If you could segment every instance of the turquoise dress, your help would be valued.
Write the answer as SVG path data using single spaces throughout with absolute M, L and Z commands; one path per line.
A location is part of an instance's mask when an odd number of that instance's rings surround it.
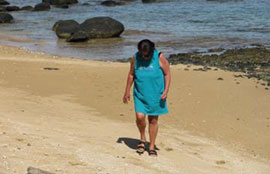
M 133 98 L 134 96 L 135 112 L 137 113 L 141 113 L 152 116 L 156 115 L 156 116 L 169 113 L 167 107 L 166 100 L 162 100 L 161 97 L 165 87 L 165 80 L 164 75 L 159 63 L 159 54 L 157 50 L 154 50 L 153 56 L 150 60 L 146 60 L 137 52 L 135 56 L 135 70 L 134 87 Z

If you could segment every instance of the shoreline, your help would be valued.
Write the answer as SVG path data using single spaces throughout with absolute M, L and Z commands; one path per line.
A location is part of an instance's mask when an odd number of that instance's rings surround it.
M 71 139 L 80 139 L 87 142 L 82 145 L 87 148 L 91 142 L 95 144 L 106 139 L 102 147 L 109 148 L 107 153 L 116 156 L 121 150 L 126 149 L 122 153 L 130 159 L 129 164 L 134 163 L 138 157 L 133 155 L 133 151 L 118 144 L 114 145 L 109 142 L 114 141 L 117 136 L 129 136 L 133 138 L 138 136 L 134 122 L 133 103 L 126 105 L 122 104 L 121 100 L 129 65 L 125 63 L 107 62 L 61 57 L 27 51 L 21 48 L 0 45 L 1 52 L 0 56 L 1 68 L 0 93 L 9 99 L 9 105 L 1 103 L 2 116 L 1 123 L 11 123 L 2 125 L 11 132 L 12 125 L 21 125 L 21 129 L 27 129 L 22 127 L 25 123 L 29 129 L 29 138 L 32 131 L 39 127 L 36 123 L 42 123 L 40 129 L 48 138 L 47 143 L 52 143 L 52 137 L 61 136 L 64 130 L 74 131 L 76 126 L 79 136 L 69 134 Z M 184 162 L 185 158 L 212 173 L 219 171 L 237 173 L 237 164 L 232 161 L 237 160 L 244 171 L 244 162 L 250 163 L 254 170 L 259 169 L 266 172 L 269 167 L 270 152 L 268 148 L 270 144 L 269 135 L 269 119 L 270 111 L 266 104 L 270 102 L 270 93 L 259 86 L 257 88 L 254 79 L 239 79 L 235 80 L 234 75 L 239 75 L 243 73 L 228 72 L 218 69 L 217 71 L 211 70 L 206 72 L 194 71 L 198 66 L 172 65 L 173 82 L 168 99 L 169 114 L 160 119 L 160 136 L 157 140 L 163 162 L 157 161 L 161 164 L 166 164 L 166 160 L 174 159 Z M 218 146 L 223 150 L 234 149 L 224 154 L 234 153 L 235 160 L 227 156 L 222 156 L 225 160 L 216 158 L 217 163 L 213 165 L 212 160 L 219 156 L 209 156 L 212 149 L 218 153 Z M 73 144 L 60 139 L 59 143 L 67 144 L 71 148 L 78 148 L 79 142 Z M 50 124 L 56 126 L 54 129 L 58 130 L 56 135 L 48 129 Z M 10 143 L 19 146 L 20 142 L 5 137 Z M 88 132 L 83 132 L 75 122 L 80 123 Z M 78 166 L 89 166 L 89 161 L 84 159 L 82 164 Z M 91 148 L 97 148 L 94 144 L 86 151 L 93 155 Z M 99 147 L 96 157 L 104 155 Z M 197 171 L 193 168 L 184 168 L 183 171 Z M 109 129 L 116 129 L 120 127 L 125 127 L 113 133 Z M 96 130 L 104 132 L 100 136 L 95 135 Z M 74 165 L 67 169 L 71 170 L 79 162 L 70 162 Z M 1 145 L 0 151 L 4 152 L 5 147 Z M 148 171 L 155 171 L 153 165 Z M 169 165 L 174 171 L 177 167 Z M 166 168 L 159 171 L 171 171 Z M 49 67 L 58 69 L 45 70 Z M 125 131 L 132 127 L 132 132 Z M 85 139 L 92 137 L 92 142 Z M 192 158 L 188 158 L 191 153 L 194 153 Z M 56 166 L 47 168 L 55 170 Z M 49 156 L 57 157 L 50 152 Z M 59 151 L 67 155 L 67 151 Z M 34 135 L 40 140 L 39 134 Z M 35 164 L 43 165 L 41 161 Z M 32 136 L 34 143 L 38 143 Z M 39 147 L 33 145 L 37 151 Z M 32 154 L 38 158 L 39 154 Z M 136 164 L 137 168 L 143 164 Z M 4 153 L 11 158 L 9 153 Z M 224 80 L 216 80 L 221 77 Z M 88 128 L 87 124 L 93 125 Z M 174 153 L 180 155 L 175 157 Z M 88 124 L 83 123 L 84 119 Z M 34 118 L 33 123 L 30 118 Z M 65 121 L 61 125 L 61 120 Z M 186 156 L 181 158 L 181 154 Z M 87 167 L 82 167 L 85 171 Z M 239 159 L 243 160 L 242 164 Z

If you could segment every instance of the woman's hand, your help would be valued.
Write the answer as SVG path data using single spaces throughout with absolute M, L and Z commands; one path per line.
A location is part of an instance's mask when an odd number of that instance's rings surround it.
M 123 99 L 123 103 L 127 104 L 130 100 L 130 93 L 125 93 Z
M 164 91 L 161 97 L 162 100 L 165 100 L 167 97 L 168 92 Z

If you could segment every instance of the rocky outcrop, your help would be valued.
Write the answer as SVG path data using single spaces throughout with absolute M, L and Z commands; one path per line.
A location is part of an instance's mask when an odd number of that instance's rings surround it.
M 14 18 L 9 14 L 7 13 L 0 13 L 0 23 L 11 23 L 12 22 Z

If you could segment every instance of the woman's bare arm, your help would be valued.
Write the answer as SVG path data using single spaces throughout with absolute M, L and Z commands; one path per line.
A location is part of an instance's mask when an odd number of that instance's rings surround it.
M 130 99 L 130 90 L 134 80 L 134 71 L 135 67 L 134 69 L 135 56 L 133 56 L 130 64 L 130 69 L 128 74 L 126 86 L 124 95 L 123 99 L 123 103 L 128 103 L 128 102 Z
M 159 58 L 161 68 L 162 68 L 164 74 L 165 80 L 165 88 L 163 93 L 161 97 L 161 99 L 166 99 L 168 94 L 171 81 L 171 76 L 169 63 L 164 55 L 161 52 L 160 56 L 160 60 Z

